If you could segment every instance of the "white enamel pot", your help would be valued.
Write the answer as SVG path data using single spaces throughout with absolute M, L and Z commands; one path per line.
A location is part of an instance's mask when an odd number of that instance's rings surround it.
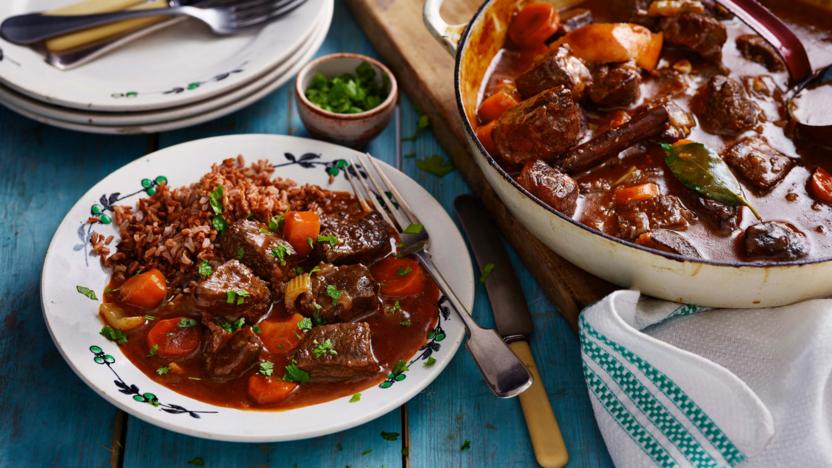
M 722 308 L 744 308 L 777 306 L 832 295 L 832 258 L 780 263 L 744 263 L 693 259 L 649 249 L 606 234 L 579 223 L 551 208 L 520 186 L 485 149 L 476 136 L 471 123 L 475 117 L 478 93 L 488 65 L 503 44 L 509 20 L 518 0 L 489 0 L 484 2 L 467 25 L 451 25 L 444 22 L 439 11 L 444 0 L 427 0 L 424 9 L 424 20 L 430 32 L 456 56 L 454 75 L 456 97 L 470 152 L 492 187 L 517 219 L 541 241 L 559 255 L 586 271 L 622 287 L 637 289 L 648 295 L 668 300 Z M 564 7 L 575 3 L 568 0 L 555 0 Z

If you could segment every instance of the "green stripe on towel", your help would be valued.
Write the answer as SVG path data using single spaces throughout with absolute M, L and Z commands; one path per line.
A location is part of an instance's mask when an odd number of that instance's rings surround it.
M 582 334 L 582 346 L 584 353 L 597 363 L 613 380 L 636 406 L 663 434 L 669 440 L 676 446 L 691 463 L 697 466 L 716 466 L 716 462 L 679 421 L 674 417 L 660 401 L 655 398 L 633 373 L 605 350 Z
M 644 452 L 649 457 L 658 465 L 665 467 L 679 466 L 670 454 L 636 419 L 623 405 L 597 374 L 584 363 L 582 363 L 585 378 L 589 388 L 609 414 L 616 422 Z
M 580 318 L 580 328 L 590 336 L 603 343 L 620 354 L 640 371 L 675 404 L 690 421 L 721 454 L 724 459 L 732 466 L 742 462 L 746 457 L 720 428 L 675 382 L 662 372 L 654 367 L 648 362 L 622 345 L 610 339 L 592 327 L 583 315 Z

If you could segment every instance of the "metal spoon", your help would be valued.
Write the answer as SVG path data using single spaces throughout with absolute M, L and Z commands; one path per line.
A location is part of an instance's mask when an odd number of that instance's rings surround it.
M 832 64 L 813 72 L 807 53 L 800 39 L 778 18 L 763 6 L 753 0 L 715 0 L 721 5 L 738 17 L 774 47 L 782 57 L 789 73 L 788 108 L 791 118 L 795 123 L 796 135 L 800 138 L 816 143 L 829 144 L 832 133 Z

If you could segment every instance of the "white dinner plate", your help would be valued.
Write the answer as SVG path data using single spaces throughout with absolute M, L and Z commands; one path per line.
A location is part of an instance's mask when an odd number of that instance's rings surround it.
M 325 0 L 323 14 L 318 25 L 310 31 L 304 42 L 283 62 L 274 69 L 252 82 L 221 95 L 179 107 L 152 111 L 122 113 L 87 111 L 62 107 L 38 101 L 0 85 L 0 103 L 29 112 L 27 115 L 37 115 L 46 119 L 97 127 L 132 127 L 184 120 L 196 116 L 212 113 L 220 108 L 233 109 L 231 106 L 251 95 L 279 81 L 285 76 L 292 76 L 288 73 L 299 63 L 305 63 L 310 52 L 314 53 L 320 45 L 321 38 L 325 36 L 331 23 L 335 0 Z
M 66 107 L 88 110 L 122 112 L 144 111 L 181 106 L 221 94 L 255 80 L 284 61 L 302 43 L 308 32 L 321 22 L 326 0 L 308 0 L 305 4 L 281 19 L 256 30 L 222 37 L 211 34 L 206 27 L 194 20 L 161 31 L 130 44 L 87 65 L 68 71 L 61 71 L 47 64 L 42 54 L 30 48 L 12 44 L 0 39 L 0 53 L 4 58 L 0 63 L 0 83 L 35 99 Z M 67 4 L 66 0 L 16 0 L 0 2 L 0 20 L 12 15 L 50 9 Z
M 102 324 L 97 313 L 99 302 L 79 293 L 75 286 L 91 287 L 99 299 L 110 275 L 89 252 L 88 243 L 91 232 L 118 235 L 112 224 L 90 223 L 91 211 L 108 214 L 106 207 L 112 199 L 117 204 L 136 204 L 162 175 L 172 187 L 196 182 L 213 164 L 241 153 L 250 161 L 266 158 L 277 167 L 274 175 L 335 190 L 349 190 L 349 185 L 341 174 L 330 178 L 337 160 L 358 156 L 354 150 L 310 139 L 273 135 L 237 135 L 198 140 L 167 148 L 138 159 L 109 175 L 92 188 L 71 208 L 54 235 L 46 255 L 41 282 L 42 305 L 46 324 L 56 346 L 69 365 L 84 382 L 104 398 L 119 408 L 154 425 L 193 436 L 229 441 L 262 442 L 292 440 L 330 434 L 362 424 L 397 408 L 421 391 L 437 377 L 451 360 L 465 336 L 464 327 L 444 300 L 439 302 L 437 327 L 426 338 L 425 347 L 410 359 L 407 372 L 388 375 L 386 382 L 363 390 L 360 401 L 350 403 L 349 397 L 295 409 L 276 411 L 244 410 L 212 405 L 180 394 L 151 379 L 133 365 L 117 345 L 99 335 Z M 385 164 L 385 172 L 410 204 L 434 239 L 430 248 L 437 266 L 466 306 L 472 308 L 474 296 L 474 276 L 464 240 L 450 217 L 432 196 L 408 176 Z M 425 366 L 428 356 L 436 360 L 433 365 Z
M 0 91 L 0 103 L 15 112 L 39 122 L 49 125 L 82 132 L 104 134 L 138 134 L 162 132 L 193 126 L 219 118 L 243 108 L 269 95 L 296 75 L 302 66 L 312 59 L 324 41 L 330 25 L 331 14 L 327 20 L 315 34 L 307 48 L 297 62 L 282 74 L 263 81 L 262 85 L 253 87 L 248 94 L 240 96 L 228 103 L 213 109 L 174 120 L 133 125 L 99 125 L 67 121 L 42 114 L 30 106 L 21 106 L 9 100 L 5 100 Z

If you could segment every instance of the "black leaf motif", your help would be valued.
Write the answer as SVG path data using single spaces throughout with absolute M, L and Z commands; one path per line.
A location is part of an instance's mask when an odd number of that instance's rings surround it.
M 99 202 L 104 208 L 108 208 L 110 204 L 109 202 L 106 194 L 102 194 L 100 198 L 99 197 Z
M 75 244 L 77 245 L 73 246 L 73 251 L 79 251 L 84 248 L 85 244 Z
M 313 163 L 305 162 L 300 162 L 298 163 L 301 167 L 306 168 L 313 168 L 314 166 L 314 164 Z
M 190 411 L 189 414 L 192 418 L 201 419 L 201 417 L 198 413 Z
M 163 93 L 164 94 L 179 94 L 185 91 L 185 88 L 181 87 L 175 87 Z
M 299 161 L 306 161 L 320 159 L 321 155 L 320 154 L 310 153 L 304 153 L 299 159 Z
M 217 75 L 212 79 L 217 82 L 224 80 L 230 76 L 230 73 L 223 73 L 218 75 Z
M 0 61 L 1 63 L 4 57 L 3 51 L 1 47 L 0 50 Z
M 163 408 L 162 410 L 167 413 L 172 414 L 181 414 L 187 412 L 186 410 L 182 409 L 183 410 L 171 408 Z
M 293 162 L 297 161 L 296 160 L 296 158 L 293 154 L 289 153 L 284 153 L 285 158 L 290 161 Z
M 108 205 L 111 206 L 116 203 L 119 200 L 120 194 L 121 196 L 120 192 L 114 192 L 109 196 L 108 201 Z

